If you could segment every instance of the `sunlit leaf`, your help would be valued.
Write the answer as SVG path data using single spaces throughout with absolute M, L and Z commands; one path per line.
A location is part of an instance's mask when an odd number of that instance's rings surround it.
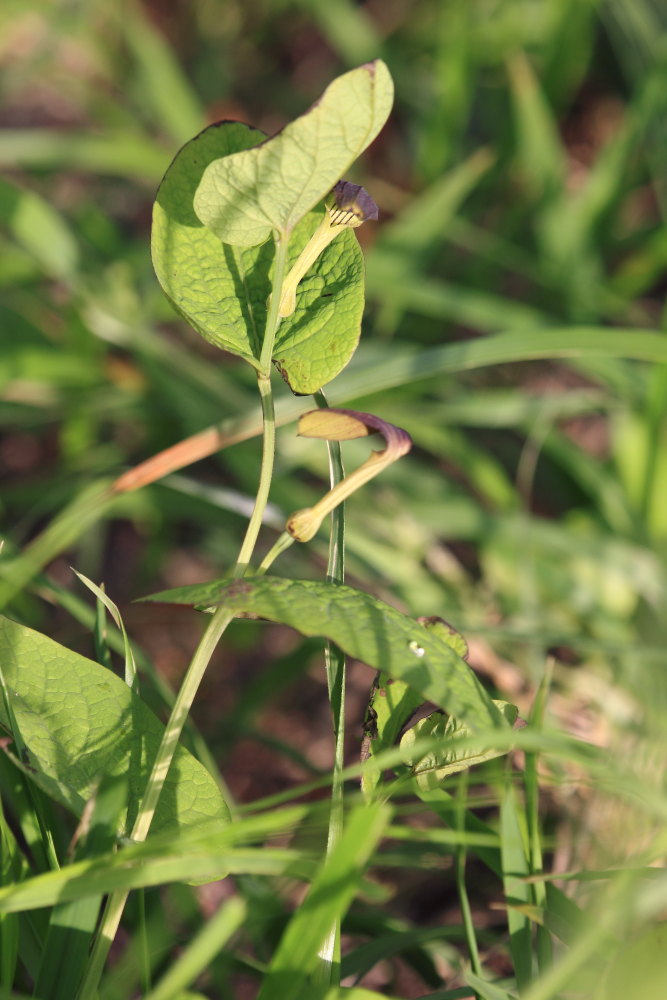
M 6 618 L 0 616 L 0 657 L 13 712 L 27 754 L 22 766 L 35 775 L 44 790 L 79 815 L 101 776 L 127 773 L 131 790 L 125 828 L 130 828 L 164 729 L 146 705 L 114 673 L 36 632 Z M 228 811 L 212 775 L 184 749 L 179 747 L 169 772 L 153 823 L 153 830 L 187 828 L 210 818 L 226 823 Z M 11 735 L 11 723 L 0 703 L 0 725 Z
M 414 724 L 403 734 L 400 745 L 407 752 L 405 757 L 420 787 L 426 789 L 434 788 L 447 777 L 505 753 L 504 749 L 486 749 L 466 743 L 462 748 L 456 745 L 461 741 L 468 741 L 473 734 L 471 727 L 452 716 L 445 716 L 440 713 L 434 713 Z M 517 707 L 503 701 L 492 702 L 510 727 L 517 719 L 518 712 Z M 437 739 L 439 743 L 425 755 L 414 755 L 411 749 L 414 744 L 426 737 Z
M 239 613 L 249 613 L 291 626 L 306 636 L 323 636 L 334 642 L 347 654 L 407 683 L 426 700 L 432 701 L 476 729 L 503 726 L 503 719 L 471 669 L 437 632 L 369 595 L 349 587 L 317 582 L 264 577 L 255 579 L 215 581 L 211 583 L 180 588 L 152 595 L 147 600 L 208 606 L 222 605 Z
M 391 814 L 386 805 L 375 804 L 356 808 L 347 819 L 344 832 L 313 881 L 309 893 L 296 910 L 287 926 L 273 957 L 259 993 L 258 1000 L 280 1000 L 289 996 L 299 996 L 310 974 L 315 971 L 320 951 L 333 922 L 342 918 L 355 895 L 362 873 L 390 818 Z
M 176 309 L 198 333 L 211 343 L 243 358 L 258 369 L 271 284 L 274 249 L 272 241 L 262 246 L 241 248 L 225 245 L 199 221 L 193 210 L 193 196 L 206 165 L 263 141 L 263 133 L 236 122 L 225 122 L 209 127 L 182 148 L 168 170 L 158 192 L 153 213 L 152 246 L 153 263 L 160 285 Z M 312 393 L 329 381 L 347 364 L 359 340 L 364 300 L 363 258 L 353 231 L 345 230 L 322 252 L 298 286 L 295 311 L 280 324 L 273 352 L 274 362 L 294 392 Z M 288 251 L 288 266 L 292 265 L 323 217 L 324 206 L 307 214 L 293 232 Z
M 393 101 L 393 84 L 385 63 L 377 60 L 359 67 L 335 79 L 311 108 L 276 135 L 259 146 L 215 161 L 206 168 L 193 202 L 196 214 L 224 243 L 253 247 L 266 241 L 272 232 L 287 233 L 327 194 L 377 135 L 388 117 Z
M 364 723 L 365 736 L 362 746 L 362 759 L 371 759 L 378 756 L 398 743 L 400 734 L 425 699 L 405 681 L 391 678 L 386 670 L 380 670 L 373 685 Z M 440 617 L 421 617 L 419 622 L 447 645 L 459 656 L 465 660 L 468 654 L 467 644 L 462 635 Z M 366 796 L 371 796 L 381 779 L 382 769 L 368 763 L 361 776 L 362 790 Z

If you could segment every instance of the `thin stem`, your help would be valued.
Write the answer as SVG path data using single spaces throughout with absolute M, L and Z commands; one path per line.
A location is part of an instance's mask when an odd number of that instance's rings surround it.
M 152 822 L 161 792 L 186 719 L 202 678 L 219 640 L 234 616 L 233 612 L 221 606 L 215 611 L 191 661 L 175 702 L 160 745 L 149 780 L 131 835 L 132 840 L 139 842 L 145 840 Z
M 327 857 L 334 851 L 342 836 L 344 823 L 344 777 L 345 693 L 346 662 L 344 652 L 328 639 L 325 649 L 325 662 L 329 695 L 332 714 L 335 745 L 327 849 Z M 333 510 L 332 516 L 327 573 L 328 582 L 339 584 L 344 583 L 344 551 L 345 533 L 344 504 Z M 335 986 L 340 983 L 340 919 L 331 928 L 319 952 L 320 962 L 315 975 L 315 983 L 320 982 Z M 329 465 L 331 489 L 345 478 L 339 441 L 328 441 Z M 319 407 L 327 407 L 327 402 L 321 390 L 315 398 Z
M 539 810 L 540 787 L 538 769 L 538 753 L 525 753 L 525 793 L 528 830 L 530 875 L 540 874 L 544 871 Z M 550 689 L 553 672 L 553 661 L 549 659 L 546 664 L 545 671 L 532 707 L 530 718 L 530 725 L 538 729 L 542 729 L 546 702 Z M 541 973 L 551 966 L 553 961 L 553 950 L 550 930 L 538 923 L 536 929 L 536 951 L 538 967 Z M 538 878 L 532 885 L 532 897 L 534 904 L 546 912 L 547 906 L 546 884 Z
M 257 569 L 255 575 L 262 575 L 266 573 L 278 556 L 288 549 L 296 540 L 285 530 L 279 537 L 271 548 L 267 553 Z
M 132 839 L 138 842 L 145 840 L 150 828 L 164 783 L 186 720 L 205 671 L 222 635 L 234 617 L 234 612 L 220 606 L 213 615 L 191 661 L 175 702 L 161 741 L 131 835 Z M 259 481 L 255 504 L 233 573 L 237 577 L 243 576 L 249 566 L 266 508 L 273 470 L 275 443 L 275 417 L 270 378 L 273 347 L 280 320 L 278 308 L 286 266 L 288 236 L 275 236 L 276 249 L 272 287 L 260 362 L 262 370 L 257 375 L 263 415 L 263 449 Z M 81 987 L 78 994 L 79 1000 L 93 1000 L 108 953 L 117 931 L 129 892 L 120 890 L 109 897 Z
M 170 765 L 186 719 L 204 673 L 219 639 L 234 616 L 233 612 L 220 606 L 215 612 L 197 648 L 180 689 L 162 738 L 131 835 L 132 840 L 140 842 L 146 839 Z M 87 1000 L 95 995 L 100 977 L 111 945 L 115 937 L 129 892 L 124 890 L 112 894 L 108 899 L 79 995 L 82 1000 Z
M 479 977 L 483 975 L 472 914 L 465 879 L 465 873 L 467 852 L 464 844 L 457 848 L 456 857 L 456 879 L 463 924 L 473 972 Z M 465 833 L 465 805 L 468 783 L 468 772 L 462 772 L 459 781 L 457 800 L 457 828 L 460 833 Z
M 662 366 L 656 369 L 649 391 L 649 396 L 645 414 L 646 438 L 643 478 L 639 504 L 640 522 L 645 525 L 649 524 L 654 493 L 655 482 L 658 465 L 658 457 L 661 452 L 659 445 L 660 434 L 664 424 L 666 407 L 665 394 L 667 387 L 667 366 Z

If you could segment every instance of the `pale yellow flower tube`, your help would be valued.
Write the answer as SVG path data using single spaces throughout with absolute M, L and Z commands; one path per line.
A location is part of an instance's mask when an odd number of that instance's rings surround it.
M 378 216 L 377 206 L 364 187 L 340 180 L 331 193 L 333 201 L 328 206 L 325 216 L 304 248 L 284 280 L 278 314 L 282 318 L 289 317 L 295 311 L 297 286 L 324 250 L 340 232 L 348 228 L 356 228 L 369 220 L 376 220 Z
M 379 452 L 373 451 L 367 460 L 356 470 L 341 481 L 312 507 L 295 512 L 287 519 L 286 530 L 296 541 L 307 542 L 315 535 L 323 520 L 331 511 L 359 488 L 411 449 L 412 441 L 407 432 L 374 415 L 357 411 L 333 408 L 310 411 L 299 418 L 298 433 L 303 436 L 331 440 L 349 440 L 379 432 L 386 440 L 386 448 Z

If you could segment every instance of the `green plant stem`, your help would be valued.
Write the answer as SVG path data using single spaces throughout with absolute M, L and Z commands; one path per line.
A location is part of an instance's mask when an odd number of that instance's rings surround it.
M 539 754 L 527 752 L 525 756 L 525 805 L 528 829 L 530 875 L 541 875 L 544 870 L 539 810 L 540 788 L 538 769 Z M 548 660 L 545 667 L 544 675 L 533 703 L 530 718 L 530 725 L 541 730 L 543 725 L 545 709 L 551 685 L 554 666 L 553 660 Z M 536 940 L 536 956 L 539 970 L 542 974 L 553 963 L 553 952 L 551 934 L 548 928 L 538 923 L 535 930 Z M 546 913 L 548 906 L 546 884 L 539 879 L 532 883 L 532 899 L 535 905 Z
M 214 613 L 204 633 L 186 673 L 164 733 L 162 740 L 136 820 L 131 833 L 131 838 L 138 842 L 145 840 L 152 822 L 161 792 L 188 714 L 202 678 L 219 640 L 234 616 L 233 612 L 221 606 Z
M 334 733 L 334 762 L 332 779 L 331 802 L 327 843 L 327 858 L 335 850 L 343 834 L 344 820 L 344 777 L 345 693 L 346 662 L 344 653 L 332 642 L 328 641 L 325 648 L 325 662 Z M 340 985 L 340 921 L 336 920 L 319 952 L 320 960 L 315 976 L 315 984 Z M 328 582 L 339 584 L 344 582 L 344 553 L 345 531 L 344 504 L 340 504 L 332 513 L 327 574 Z M 332 489 L 345 477 L 339 441 L 328 441 L 330 484 Z M 318 407 L 325 407 L 329 404 L 321 391 L 315 396 Z
M 479 977 L 483 976 L 475 932 L 465 879 L 466 858 L 467 853 L 464 845 L 457 849 L 456 856 L 456 881 L 465 934 L 472 968 L 474 973 Z M 465 833 L 465 804 L 468 782 L 468 772 L 463 772 L 459 779 L 457 802 L 457 827 L 459 831 Z
M 39 841 L 35 841 L 33 849 L 43 855 L 40 860 L 44 867 L 54 871 L 58 870 L 60 866 L 51 827 L 46 818 L 38 790 L 33 788 L 32 783 L 21 776 L 21 781 L 25 790 L 26 796 L 31 805 L 40 836 Z M 6 716 L 8 720 L 16 754 L 20 760 L 29 759 L 27 748 L 22 736 L 14 710 L 1 663 L 0 664 L 0 700 L 4 706 Z
M 284 531 L 279 537 L 271 548 L 267 553 L 258 568 L 255 575 L 264 575 L 278 556 L 288 549 L 297 540 L 286 531 Z
M 271 365 L 276 334 L 280 324 L 279 305 L 285 276 L 287 260 L 288 234 L 275 234 L 275 252 L 272 287 L 260 360 L 260 369 L 258 373 L 258 386 L 262 410 L 263 442 L 262 459 L 257 493 L 254 507 L 239 554 L 233 575 L 239 577 L 245 575 L 257 541 L 268 499 L 273 472 L 275 449 L 275 411 L 271 383 Z
M 649 397 L 646 409 L 646 437 L 644 470 L 639 503 L 640 520 L 642 525 L 646 526 L 649 534 L 652 528 L 650 521 L 658 459 L 660 452 L 660 436 L 664 424 L 667 405 L 665 401 L 665 395 L 667 388 L 667 366 L 662 365 L 656 368 L 649 391 Z
M 221 606 L 213 614 L 189 666 L 175 702 L 158 750 L 131 835 L 137 843 L 146 839 L 181 733 L 205 671 L 222 635 L 234 617 L 234 612 Z M 239 578 L 247 572 L 261 526 L 268 498 L 273 471 L 275 444 L 275 418 L 270 376 L 273 347 L 280 320 L 278 309 L 287 260 L 287 236 L 277 234 L 272 288 L 261 355 L 258 381 L 263 417 L 263 452 L 255 504 L 233 572 Z M 78 1000 L 93 1000 L 108 953 L 117 931 L 129 892 L 119 890 L 108 899 L 83 982 L 78 993 Z
M 133 840 L 140 842 L 146 839 L 171 762 L 187 716 L 204 673 L 219 640 L 234 616 L 233 612 L 220 606 L 215 612 L 197 648 L 177 697 L 164 733 L 131 834 Z M 129 892 L 123 890 L 111 894 L 105 907 L 102 920 L 79 993 L 80 1000 L 93 1000 L 108 953 L 117 931 Z

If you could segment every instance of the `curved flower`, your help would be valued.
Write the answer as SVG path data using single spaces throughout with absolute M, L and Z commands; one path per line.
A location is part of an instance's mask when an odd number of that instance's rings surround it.
M 313 234 L 284 280 L 279 309 L 279 317 L 284 318 L 292 315 L 296 307 L 296 290 L 299 283 L 324 250 L 340 232 L 347 228 L 357 228 L 366 221 L 378 219 L 378 208 L 376 203 L 363 187 L 341 180 L 335 186 L 332 192 L 334 203 L 329 206 L 324 218 Z
M 306 412 L 299 420 L 298 431 L 302 436 L 333 440 L 350 440 L 378 432 L 385 438 L 386 448 L 381 451 L 373 451 L 367 460 L 357 469 L 342 480 L 312 507 L 295 512 L 287 519 L 286 530 L 297 541 L 306 542 L 312 539 L 326 515 L 359 488 L 396 460 L 406 454 L 412 448 L 412 440 L 406 431 L 372 414 L 351 410 L 329 408 Z

